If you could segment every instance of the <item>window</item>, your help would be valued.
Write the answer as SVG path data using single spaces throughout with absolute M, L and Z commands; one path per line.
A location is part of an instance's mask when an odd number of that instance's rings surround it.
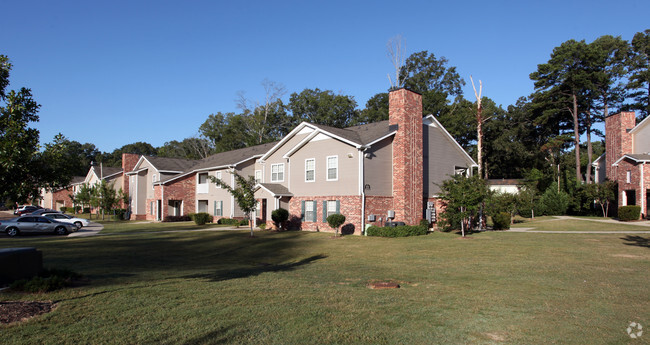
M 198 212 L 208 212 L 208 201 L 206 200 L 199 200 L 198 203 Z
M 271 167 L 271 182 L 283 182 L 284 180 L 284 166 L 283 162 L 278 164 L 272 164 Z
M 333 214 L 339 213 L 338 208 L 338 201 L 334 200 L 328 200 L 327 203 L 326 216 L 328 217 Z
M 313 159 L 306 159 L 305 162 L 305 182 L 314 182 L 315 180 L 315 159 L 311 158 Z
M 154 182 L 156 182 L 156 174 L 153 174 L 152 177 L 152 191 L 154 188 Z
M 315 221 L 316 211 L 315 206 L 315 202 L 313 201 L 305 201 L 304 204 L 304 220 L 307 221 Z
M 200 173 L 198 176 L 199 182 L 197 183 L 202 184 L 206 184 L 207 182 L 208 173 Z
M 207 182 L 208 178 L 208 173 L 199 173 L 198 176 L 197 193 L 208 193 L 209 191 L 209 186 Z
M 216 173 L 216 179 L 221 180 L 222 178 L 222 173 L 223 172 L 219 171 L 217 172 Z M 217 188 L 223 188 L 219 185 L 217 185 Z
M 255 183 L 257 184 L 262 182 L 262 174 L 261 170 L 255 170 Z
M 256 218 L 260 218 L 261 216 L 261 205 L 260 201 L 257 201 L 256 203 L 255 214 Z
M 626 173 L 626 183 L 631 183 L 631 172 L 629 169 Z
M 152 202 L 154 201 L 150 202 L 150 215 L 153 215 L 154 213 L 154 202 Z
M 338 179 L 338 156 L 329 156 L 331 157 L 327 157 L 327 181 L 333 181 Z
M 467 176 L 467 168 L 463 167 L 456 166 L 454 169 L 454 175 L 463 175 Z
M 214 201 L 214 211 L 213 215 L 216 216 L 222 216 L 223 214 L 223 201 Z

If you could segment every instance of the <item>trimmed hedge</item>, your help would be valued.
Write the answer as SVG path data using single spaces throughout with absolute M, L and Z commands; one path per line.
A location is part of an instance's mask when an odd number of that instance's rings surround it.
M 629 206 L 625 206 L 619 207 L 618 212 L 618 216 L 619 220 L 624 221 L 630 221 L 637 220 L 640 218 L 641 212 L 641 207 L 637 205 L 631 205 Z
M 210 214 L 203 212 L 199 212 L 201 213 L 191 213 L 187 215 L 198 225 L 203 225 L 207 223 L 212 223 L 213 219 L 213 218 Z
M 189 215 L 184 215 L 182 216 L 166 216 L 163 220 L 163 222 L 175 222 L 186 221 L 190 221 L 192 220 Z
M 68 207 L 62 206 L 61 208 L 60 206 L 60 211 L 65 214 L 68 210 Z
M 385 227 L 371 226 L 366 230 L 368 236 L 389 237 L 402 237 L 415 236 L 426 235 L 428 231 L 428 228 L 423 226 L 414 226 L 404 225 L 406 226 L 389 227 Z
M 509 213 L 505 212 L 500 212 L 492 217 L 493 225 L 493 229 L 496 230 L 506 230 L 510 229 L 511 221 L 511 216 Z
M 247 222 L 249 221 L 245 219 L 239 220 L 240 219 L 224 218 L 220 218 L 217 222 L 217 224 L 231 225 L 242 226 L 246 226 L 250 223 Z
M 127 210 L 125 209 L 114 209 L 113 211 L 116 218 L 116 219 L 123 220 L 125 219 L 125 214 L 126 216 Z

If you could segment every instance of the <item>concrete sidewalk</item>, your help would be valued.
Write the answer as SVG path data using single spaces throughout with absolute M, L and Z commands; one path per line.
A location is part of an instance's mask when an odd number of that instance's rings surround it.
M 544 230 L 534 230 L 534 228 L 512 228 L 507 232 L 534 233 L 551 233 L 570 234 L 568 233 L 577 234 L 650 234 L 650 229 L 646 230 L 639 230 L 601 231 L 564 231 L 560 230 L 556 231 Z M 626 223 L 611 219 L 596 219 L 598 218 L 591 219 L 568 216 L 554 216 L 554 219 L 548 221 L 557 220 L 575 220 L 589 222 L 597 222 L 613 224 L 618 224 L 616 225 L 624 224 L 638 226 L 650 227 L 650 221 L 646 220 Z

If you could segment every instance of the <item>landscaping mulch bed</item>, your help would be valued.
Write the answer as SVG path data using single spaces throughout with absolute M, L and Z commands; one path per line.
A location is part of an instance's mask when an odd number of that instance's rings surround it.
M 33 317 L 50 312 L 57 306 L 53 301 L 8 301 L 6 302 L 0 302 L 0 324 L 8 324 L 16 322 L 25 321 Z

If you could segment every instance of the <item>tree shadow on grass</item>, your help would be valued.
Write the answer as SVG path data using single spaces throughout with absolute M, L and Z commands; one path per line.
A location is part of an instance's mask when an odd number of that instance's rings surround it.
M 229 332 L 229 328 L 233 327 L 224 327 L 209 332 L 204 335 L 190 339 L 184 342 L 183 345 L 206 344 L 225 344 L 232 343 L 232 339 L 230 339 Z
M 623 243 L 626 245 L 644 247 L 646 248 L 650 248 L 650 237 L 648 238 L 643 237 L 639 236 L 633 236 L 630 235 L 626 236 L 621 238 L 621 239 L 627 242 Z
M 218 270 L 213 273 L 197 274 L 185 276 L 181 278 L 196 278 L 207 279 L 214 282 L 224 281 L 234 279 L 251 277 L 260 275 L 260 274 L 268 272 L 285 272 L 294 270 L 302 266 L 327 257 L 326 255 L 319 254 L 301 260 L 296 262 L 275 265 L 262 263 L 252 267 Z

